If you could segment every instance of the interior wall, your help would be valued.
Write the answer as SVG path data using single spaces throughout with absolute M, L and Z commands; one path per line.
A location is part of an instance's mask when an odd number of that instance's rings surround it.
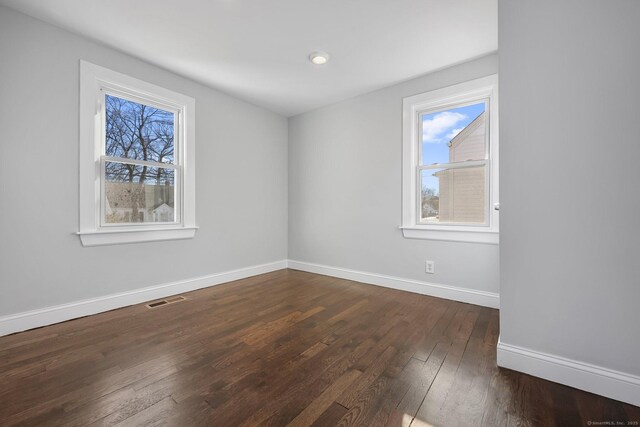
M 0 316 L 90 298 L 287 259 L 287 118 L 241 101 L 101 45 L 6 8 L 0 7 L 0 218 Z M 199 228 L 195 239 L 85 248 L 74 233 L 78 231 L 78 102 L 80 58 L 193 97 L 196 101 L 196 220 Z
M 496 73 L 498 69 L 498 55 L 491 55 L 402 83 L 290 118 L 289 125 L 289 259 L 414 280 L 494 293 L 499 292 L 499 249 L 497 245 L 406 239 L 398 227 L 401 222 L 402 99 L 406 97 Z M 426 259 L 435 261 L 435 274 L 425 274 Z
M 638 116 L 640 53 L 638 42 L 640 38 L 640 2 L 633 0 L 615 0 L 604 2 L 596 0 L 499 1 L 501 167 L 501 342 L 640 376 L 640 340 L 638 336 L 638 304 L 640 300 L 640 276 L 636 268 L 640 251 L 639 215 L 640 203 L 637 187 L 640 182 Z

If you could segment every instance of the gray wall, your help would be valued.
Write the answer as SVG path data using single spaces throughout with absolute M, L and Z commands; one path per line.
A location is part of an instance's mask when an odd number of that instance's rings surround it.
M 499 286 L 499 247 L 492 245 L 405 239 L 399 229 L 401 211 L 402 98 L 495 73 L 498 67 L 497 56 L 492 55 L 294 117 L 289 120 L 289 258 L 296 260 L 497 293 Z M 436 275 L 424 274 L 425 259 L 435 260 Z
M 499 1 L 501 163 L 501 340 L 506 343 L 638 375 L 640 371 L 640 339 L 639 332 L 640 274 L 637 269 L 640 252 L 640 201 L 638 189 L 640 182 L 640 134 L 639 129 L 640 71 L 640 3 L 636 0 L 547 0 L 533 1 Z
M 6 8 L 0 8 L 0 316 L 73 301 L 285 259 L 287 255 L 287 119 L 238 100 Z M 79 65 L 80 58 L 194 97 L 196 101 L 196 126 L 197 222 L 200 228 L 194 239 L 189 240 L 84 248 L 74 234 L 78 229 L 78 110 Z

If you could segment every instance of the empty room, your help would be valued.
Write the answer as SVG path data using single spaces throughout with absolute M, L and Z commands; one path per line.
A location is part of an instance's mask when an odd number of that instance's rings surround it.
M 640 426 L 640 241 L 640 113 L 640 0 L 0 0 L 0 426 L 387 426 L 391 427 L 510 426 Z

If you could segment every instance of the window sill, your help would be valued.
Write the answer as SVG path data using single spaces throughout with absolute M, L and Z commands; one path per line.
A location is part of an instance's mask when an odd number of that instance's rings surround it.
M 156 228 L 129 230 L 104 230 L 84 232 L 78 232 L 82 245 L 86 247 L 108 245 L 158 241 L 174 240 L 181 239 L 189 239 L 194 237 L 198 227 L 178 227 L 176 228 Z
M 495 231 L 473 230 L 453 230 L 426 228 L 417 226 L 409 227 L 401 226 L 404 238 L 459 242 L 499 245 L 499 232 Z

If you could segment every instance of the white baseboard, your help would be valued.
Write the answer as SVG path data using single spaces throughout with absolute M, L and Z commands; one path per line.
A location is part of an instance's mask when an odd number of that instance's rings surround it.
M 292 260 L 288 260 L 288 267 L 292 269 L 299 270 L 351 280 L 390 288 L 422 294 L 493 308 L 499 308 L 499 295 L 494 293 L 425 282 L 347 269 L 311 263 Z
M 235 270 L 163 284 L 155 286 L 59 305 L 0 317 L 0 336 L 48 325 L 131 305 L 220 284 L 253 276 L 281 269 L 287 268 L 287 260 L 252 266 Z
M 57 323 L 81 317 L 199 289 L 286 268 L 290 268 L 407 291 L 470 303 L 495 308 L 499 308 L 499 298 L 497 294 L 411 280 L 291 260 L 283 260 L 276 262 L 248 267 L 220 273 L 168 283 L 121 293 L 104 296 L 0 317 L 0 336 Z
M 517 346 L 504 343 L 499 340 L 497 347 L 497 360 L 498 366 L 518 371 L 548 380 L 628 403 L 633 405 L 640 406 L 640 377 L 633 375 L 569 359 L 535 351 Z

